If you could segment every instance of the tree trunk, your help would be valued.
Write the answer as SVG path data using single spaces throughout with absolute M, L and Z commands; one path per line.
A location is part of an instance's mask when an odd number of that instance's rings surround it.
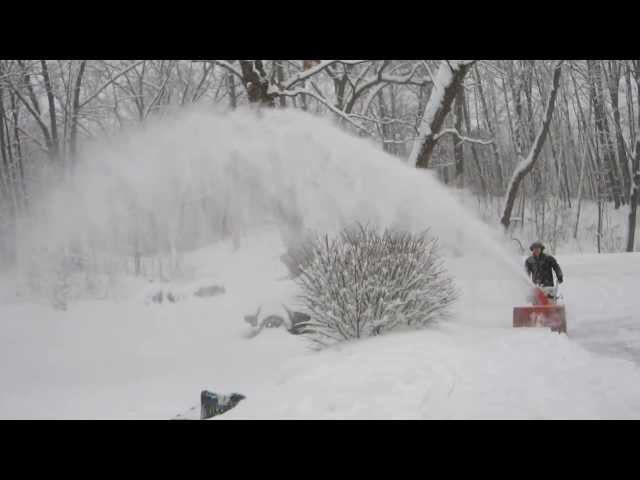
M 454 156 L 455 166 L 454 183 L 459 188 L 464 188 L 464 156 L 463 141 L 454 136 L 453 143 L 454 141 Z M 455 128 L 458 132 L 462 132 L 463 114 L 463 105 L 465 102 L 464 85 L 461 85 L 456 95 L 454 108 L 455 120 Z
M 613 60 L 609 62 L 610 68 L 608 86 L 611 98 L 618 157 L 618 164 L 622 173 L 622 178 L 623 182 L 622 189 L 621 198 L 624 202 L 628 202 L 631 189 L 631 182 L 630 163 L 627 158 L 624 143 L 621 124 L 619 106 L 619 96 L 618 92 L 620 79 L 620 67 L 617 60 Z
M 11 175 L 11 169 L 9 157 L 7 150 L 8 137 L 5 141 L 5 120 L 4 97 L 4 92 L 2 84 L 0 82 L 0 154 L 2 158 L 2 163 L 0 166 L 0 199 L 6 198 L 9 205 L 10 205 L 9 214 L 12 218 L 15 208 L 15 202 L 13 193 L 15 189 L 14 181 Z
M 15 152 L 14 159 L 18 167 L 19 179 L 20 197 L 23 203 L 23 207 L 28 206 L 28 196 L 25 181 L 24 163 L 19 128 L 18 129 L 19 121 L 19 105 L 14 94 L 10 91 L 10 99 L 12 111 L 13 127 L 15 143 Z
M 628 222 L 628 231 L 626 252 L 634 252 L 637 212 L 637 206 L 640 195 L 640 139 L 635 146 L 635 154 L 633 164 L 633 186 L 630 198 L 630 207 Z
M 233 74 L 230 73 L 227 75 L 227 79 L 229 88 L 230 108 L 235 110 L 237 106 L 237 96 L 235 86 L 235 78 Z
M 580 169 L 578 185 L 577 202 L 577 208 L 576 219 L 573 237 L 575 239 L 577 239 L 581 210 L 582 199 L 584 178 L 585 169 L 585 165 L 586 151 L 583 155 L 581 164 Z
M 378 102 L 379 118 L 381 119 L 381 123 L 379 124 L 381 139 L 382 137 L 382 146 L 384 151 L 389 153 L 393 153 L 393 144 L 386 141 L 391 138 L 390 132 L 389 125 L 384 122 L 385 119 L 388 115 L 386 104 L 385 104 L 382 90 L 377 92 Z
M 572 71 L 570 69 L 570 74 L 575 94 L 574 96 L 575 104 L 577 104 L 578 124 L 578 132 L 582 134 L 584 150 L 583 154 L 589 157 L 589 162 L 586 167 L 589 171 L 589 183 L 591 190 L 592 197 L 595 201 L 600 195 L 600 186 L 598 181 L 594 178 L 593 171 L 597 172 L 599 168 L 599 160 L 594 152 L 595 148 L 592 148 L 591 134 L 589 136 L 586 117 L 580 99 L 579 91 L 575 77 Z M 580 124 L 582 124 L 582 129 L 580 129 Z
M 553 83 L 546 107 L 543 122 L 532 146 L 527 158 L 522 161 L 516 168 L 508 188 L 501 222 L 505 229 L 509 228 L 511 215 L 520 184 L 526 176 L 533 168 L 540 152 L 544 144 L 554 111 L 556 97 L 559 87 L 562 61 L 556 63 L 553 74 Z
M 78 75 L 77 74 L 74 90 L 70 136 L 70 151 L 72 160 L 72 164 L 75 163 L 77 151 L 77 141 L 78 119 L 80 108 L 80 94 L 82 81 L 87 61 L 83 60 L 80 65 Z
M 627 68 L 627 71 L 625 75 L 626 93 L 627 106 L 629 129 L 631 142 L 629 143 L 634 146 L 636 142 L 636 130 L 634 110 L 633 103 L 633 91 L 631 81 L 631 75 L 630 68 Z
M 261 60 L 239 60 L 242 72 L 244 85 L 247 91 L 249 102 L 269 107 L 275 107 L 274 99 L 275 95 L 269 92 L 270 83 L 268 79 Z
M 591 99 L 594 110 L 596 130 L 598 140 L 600 148 L 602 149 L 608 182 L 609 190 L 613 198 L 616 210 L 621 204 L 621 192 L 613 150 L 610 141 L 611 136 L 606 116 L 603 94 L 602 81 L 601 65 L 599 61 L 591 60 L 587 60 L 587 64 L 591 90 Z
M 525 128 L 522 111 L 522 103 L 521 99 L 522 85 L 522 75 L 514 70 L 515 61 L 510 63 L 509 82 L 510 87 L 514 104 L 514 111 L 515 115 L 514 124 L 514 135 L 513 139 L 517 155 L 522 156 L 527 147 L 526 142 Z
M 601 254 L 601 243 L 603 219 L 603 203 L 602 199 L 598 199 L 598 215 L 597 232 L 596 236 L 597 246 L 597 253 Z
M 449 112 L 458 90 L 461 88 L 464 78 L 473 61 L 443 60 L 435 77 L 431 95 L 423 113 L 418 135 L 409 158 L 409 165 L 419 168 L 429 168 L 430 159 L 437 141 L 436 135 L 440 132 L 445 119 Z
M 57 122 L 55 104 L 55 100 L 49 76 L 47 64 L 46 60 L 41 60 L 42 74 L 43 75 L 46 92 L 48 102 L 48 106 L 50 122 L 51 148 L 50 156 L 55 161 L 59 161 L 59 141 L 57 127 Z
M 481 192 L 483 196 L 487 194 L 487 188 L 476 148 L 476 147 L 472 142 L 471 147 L 473 160 L 478 172 L 478 176 L 480 183 L 481 188 Z M 463 112 L 465 124 L 465 128 L 467 135 L 471 135 L 471 129 L 468 106 L 467 103 L 467 97 L 465 94 L 463 104 Z
M 563 96 L 565 101 L 566 129 L 566 133 L 569 145 L 569 149 L 572 155 L 575 168 L 578 169 L 578 155 L 577 146 L 573 134 L 570 117 L 568 100 L 566 92 Z M 567 167 L 565 163 L 565 169 L 564 173 L 566 181 L 568 188 Z M 583 172 L 584 162 L 584 154 L 582 163 L 581 161 L 580 171 Z M 580 178 L 579 182 L 582 182 L 582 178 Z M 581 188 L 581 183 L 580 184 L 579 190 Z M 570 209 L 572 204 L 569 204 Z M 580 194 L 582 193 L 580 190 Z
M 279 60 L 276 65 L 277 77 L 278 83 L 281 85 L 284 81 L 284 71 L 283 60 Z M 279 102 L 281 108 L 286 108 L 286 97 L 284 96 L 280 96 Z
M 484 93 L 480 76 L 477 67 L 474 67 L 475 78 L 481 105 L 487 127 L 491 136 L 495 139 L 495 129 L 494 129 L 490 118 L 489 111 Z M 498 149 L 497 142 L 492 142 L 492 150 L 496 167 L 498 190 L 496 193 L 499 195 L 502 193 L 502 189 L 504 185 L 504 175 L 502 170 L 502 166 Z

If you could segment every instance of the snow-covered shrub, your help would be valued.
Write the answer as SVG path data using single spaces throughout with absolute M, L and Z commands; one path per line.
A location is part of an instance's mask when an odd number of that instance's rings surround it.
M 386 229 L 381 234 L 377 228 L 359 225 L 342 229 L 338 235 L 332 238 L 327 235 L 316 235 L 313 241 L 307 244 L 307 258 L 312 258 L 311 262 L 302 268 L 296 281 L 301 289 L 299 300 L 310 316 L 310 320 L 306 324 L 308 335 L 314 343 L 323 346 L 346 340 L 372 336 L 401 327 L 420 327 L 448 314 L 448 308 L 458 295 L 452 280 L 443 268 L 438 251 L 437 240 L 429 236 L 428 232 L 414 234 L 396 229 Z

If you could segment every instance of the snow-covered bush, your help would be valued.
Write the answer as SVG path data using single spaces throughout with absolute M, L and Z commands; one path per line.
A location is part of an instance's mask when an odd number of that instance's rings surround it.
M 427 233 L 415 234 L 395 229 L 386 229 L 382 233 L 374 227 L 359 225 L 345 228 L 337 236 L 317 235 L 304 247 L 309 249 L 305 257 L 313 260 L 303 267 L 296 281 L 301 289 L 299 300 L 311 318 L 306 325 L 310 333 L 306 334 L 320 347 L 351 339 L 373 336 L 400 327 L 420 327 L 448 314 L 448 308 L 458 295 L 452 280 L 443 268 L 438 251 L 437 240 Z

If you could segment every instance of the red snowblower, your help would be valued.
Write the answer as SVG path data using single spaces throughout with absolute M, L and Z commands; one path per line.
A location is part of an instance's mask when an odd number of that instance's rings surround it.
M 514 307 L 513 312 L 513 327 L 545 327 L 549 328 L 553 331 L 566 334 L 567 330 L 566 323 L 566 315 L 565 306 L 557 304 L 558 297 L 557 292 L 557 287 L 536 287 L 533 293 L 531 306 L 522 306 Z

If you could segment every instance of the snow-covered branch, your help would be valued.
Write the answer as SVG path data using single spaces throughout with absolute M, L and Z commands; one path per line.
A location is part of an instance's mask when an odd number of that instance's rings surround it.
M 349 117 L 382 125 L 399 124 L 407 126 L 415 130 L 415 123 L 411 122 L 397 118 L 384 117 L 380 118 L 367 116 L 358 114 L 350 114 Z
M 450 128 L 442 130 L 442 131 L 433 137 L 436 141 L 446 134 L 451 134 L 457 137 L 460 141 L 464 142 L 473 143 L 484 145 L 488 145 L 494 143 L 493 139 L 489 140 L 485 140 L 477 139 L 472 138 L 461 135 L 455 128 Z
M 313 98 L 337 115 L 358 129 L 369 135 L 373 134 L 367 129 L 353 120 L 350 115 L 338 109 L 324 98 L 320 95 L 306 88 L 299 88 L 291 90 L 280 90 L 276 87 L 272 85 L 268 93 L 280 96 L 293 97 L 303 94 L 307 95 Z
M 359 87 L 354 89 L 352 94 L 345 108 L 345 112 L 350 114 L 356 102 L 367 89 L 381 85 L 381 88 L 389 84 L 406 84 L 425 85 L 431 82 L 426 80 L 421 82 L 411 82 L 419 65 L 415 63 L 410 72 L 405 75 L 384 74 L 385 68 L 389 65 L 390 61 L 385 61 L 380 68 L 374 77 Z M 363 109 L 363 113 L 366 113 L 370 102 L 371 96 L 365 103 L 367 109 Z M 379 90 L 379 88 L 375 88 L 376 94 Z M 400 67 L 397 65 L 396 69 Z
M 450 109 L 458 88 L 461 88 L 467 71 L 475 61 L 471 60 L 443 60 L 440 64 L 438 71 L 433 79 L 433 89 L 424 111 L 419 129 L 419 133 L 414 143 L 408 162 L 410 166 L 416 166 L 422 168 L 428 168 L 431 154 L 437 141 L 436 136 L 439 132 Z
M 345 64 L 350 65 L 356 65 L 364 63 L 371 60 L 324 60 L 317 65 L 305 71 L 299 73 L 292 79 L 283 85 L 283 89 L 287 90 L 291 88 L 298 83 L 302 82 L 311 77 L 322 71 L 328 67 L 337 63 Z

